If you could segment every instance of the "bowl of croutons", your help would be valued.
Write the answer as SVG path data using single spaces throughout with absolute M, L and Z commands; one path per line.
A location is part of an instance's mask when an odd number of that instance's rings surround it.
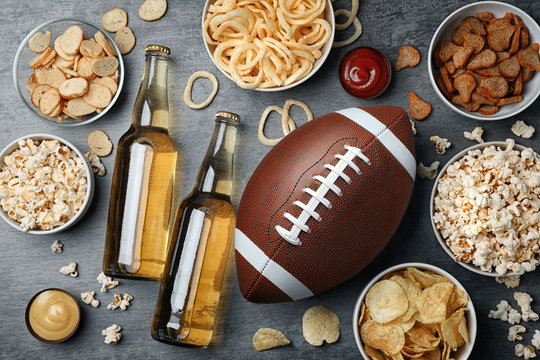
M 535 76 L 535 72 L 540 70 L 539 48 L 540 36 L 540 27 L 526 12 L 512 5 L 493 1 L 471 3 L 455 11 L 446 18 L 437 29 L 432 39 L 429 50 L 429 64 L 428 68 L 430 80 L 436 93 L 446 105 L 461 115 L 478 120 L 500 120 L 516 115 L 531 105 L 540 94 L 540 76 Z
M 26 36 L 17 50 L 13 66 L 13 78 L 18 94 L 28 109 L 37 117 L 49 123 L 67 126 L 76 126 L 90 123 L 102 117 L 115 103 L 120 93 L 124 78 L 124 67 L 120 50 L 108 34 L 97 25 L 80 19 L 64 18 L 49 21 L 37 27 Z

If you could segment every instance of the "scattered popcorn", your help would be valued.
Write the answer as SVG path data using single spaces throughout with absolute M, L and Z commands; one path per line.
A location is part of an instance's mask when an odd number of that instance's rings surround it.
M 535 334 L 534 334 L 531 342 L 534 347 L 538 350 L 540 350 L 540 332 L 539 330 L 535 330 Z
M 430 137 L 430 141 L 435 145 L 437 153 L 440 155 L 445 154 L 447 149 L 451 147 L 451 142 L 446 138 L 440 138 L 439 136 L 435 135 Z
M 488 317 L 491 318 L 495 319 L 499 319 L 503 321 L 508 321 L 508 313 L 512 308 L 506 300 L 501 300 L 499 304 L 496 305 L 496 310 L 490 310 Z
M 90 165 L 92 169 L 93 173 L 97 173 L 97 175 L 102 176 L 106 175 L 106 170 L 104 166 L 99 157 L 95 154 L 91 152 L 88 152 L 85 156 L 86 159 Z
M 91 291 L 89 292 L 85 292 L 80 294 L 81 298 L 82 301 L 87 304 L 95 308 L 97 308 L 100 304 L 99 300 L 95 299 L 95 291 Z
M 416 136 L 417 132 L 414 121 L 411 119 L 409 119 L 411 123 L 411 126 L 412 130 L 414 136 L 415 134 Z
M 520 136 L 526 139 L 531 138 L 535 132 L 535 128 L 531 125 L 526 125 L 523 121 L 519 120 L 510 128 L 515 135 Z
M 513 325 L 520 322 L 522 317 L 521 318 L 521 314 L 516 310 L 512 308 L 508 313 L 508 323 L 512 325 Z
M 520 276 L 501 276 L 495 278 L 497 282 L 501 284 L 505 284 L 507 288 L 515 288 L 519 286 L 520 282 Z
M 525 346 L 522 344 L 516 344 L 515 349 L 515 355 L 519 357 L 523 357 L 525 360 L 536 357 L 535 349 L 531 346 Z
M 111 277 L 106 276 L 103 272 L 102 272 L 98 275 L 97 280 L 101 285 L 101 292 L 103 293 L 117 286 L 120 283 L 117 281 L 113 281 Z
M 439 161 L 435 161 L 428 167 L 426 167 L 421 161 L 418 165 L 417 169 L 417 173 L 420 178 L 425 178 L 434 179 L 437 177 L 438 169 L 440 163 Z
M 65 275 L 69 275 L 68 274 L 73 277 L 77 277 L 78 275 L 77 267 L 77 263 L 73 262 L 68 265 L 61 267 L 62 268 L 58 271 L 61 273 Z
M 24 231 L 33 230 L 48 230 L 61 226 L 70 220 L 80 209 L 85 199 L 87 191 L 87 181 L 84 160 L 80 158 L 67 146 L 56 140 L 35 141 L 31 139 L 19 140 L 17 149 L 3 159 L 4 163 L 0 172 L 0 205 L 9 218 L 19 223 L 19 227 Z
M 54 253 L 62 253 L 63 251 L 63 245 L 59 240 L 55 240 L 51 245 L 51 251 Z
M 122 335 L 120 331 L 122 330 L 121 326 L 117 325 L 118 324 L 113 324 L 102 331 L 102 335 L 106 337 L 105 338 L 104 342 L 107 344 L 117 344 L 120 340 L 122 336 Z
M 120 307 L 121 310 L 125 311 L 130 304 L 131 306 L 130 302 L 133 298 L 132 296 L 124 292 L 123 299 L 121 294 L 116 294 L 115 293 L 113 302 L 107 306 L 107 309 L 114 310 L 119 307 Z
M 445 241 L 455 256 L 455 260 L 474 264 L 484 271 L 490 272 L 494 271 L 501 276 L 510 273 L 521 275 L 534 270 L 538 264 L 537 257 L 540 253 L 540 157 L 530 148 L 519 151 L 514 149 L 515 142 L 508 138 L 506 150 L 493 146 L 470 151 L 462 158 L 451 164 L 438 182 L 434 205 L 433 220 Z
M 524 326 L 520 325 L 514 325 L 509 328 L 509 332 L 507 337 L 509 341 L 514 342 L 517 340 L 523 340 L 523 337 L 518 333 L 522 333 L 526 332 L 526 328 Z
M 529 320 L 536 321 L 539 319 L 539 315 L 533 311 L 530 305 L 533 300 L 531 296 L 524 292 L 514 292 L 513 296 L 521 310 L 522 314 L 522 321 L 528 322 Z
M 475 141 L 478 143 L 483 143 L 482 135 L 484 131 L 482 127 L 475 127 L 475 129 L 471 132 L 465 131 L 464 133 L 464 137 L 469 140 Z

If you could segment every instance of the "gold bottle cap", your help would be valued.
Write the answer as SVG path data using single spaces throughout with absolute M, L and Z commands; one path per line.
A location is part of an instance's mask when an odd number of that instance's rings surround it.
M 145 52 L 152 51 L 158 51 L 163 52 L 169 55 L 171 53 L 169 48 L 165 46 L 159 45 L 149 45 L 145 47 Z
M 219 111 L 216 113 L 216 117 L 221 117 L 233 120 L 237 122 L 240 122 L 241 119 L 239 115 L 230 112 L 224 111 Z

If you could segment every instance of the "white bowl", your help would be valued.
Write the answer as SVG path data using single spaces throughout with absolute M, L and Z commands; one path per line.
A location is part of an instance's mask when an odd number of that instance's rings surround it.
M 450 159 L 440 171 L 434 183 L 430 200 L 430 215 L 432 227 L 439 243 L 448 255 L 454 260 L 455 256 L 446 243 L 444 238 L 437 228 L 433 218 L 434 212 L 434 201 L 437 191 L 438 184 L 441 178 L 446 172 L 449 166 L 466 155 L 470 151 L 484 148 L 493 145 L 505 149 L 508 144 L 506 142 L 498 141 L 493 141 L 491 142 L 481 143 L 467 148 L 463 150 Z M 461 261 L 455 261 L 460 265 L 471 271 L 485 276 L 496 277 L 501 276 L 497 273 L 484 271 L 479 267 L 470 263 L 466 263 Z M 514 147 L 516 150 L 523 151 L 526 147 L 515 143 Z M 503 276 L 508 276 L 517 275 L 512 272 L 508 272 Z
M 371 360 L 365 352 L 359 331 L 358 324 L 358 320 L 360 315 L 361 305 L 364 300 L 367 293 L 372 286 L 387 274 L 396 271 L 405 269 L 408 267 L 414 267 L 431 271 L 435 273 L 443 276 L 450 280 L 453 284 L 465 292 L 469 299 L 467 306 L 466 319 L 470 338 L 470 342 L 459 348 L 458 351 L 452 354 L 455 360 L 464 360 L 468 359 L 473 349 L 477 332 L 477 322 L 475 310 L 472 300 L 466 290 L 456 278 L 444 270 L 435 266 L 429 264 L 416 262 L 397 264 L 389 268 L 380 273 L 369 282 L 361 293 L 357 301 L 354 309 L 352 322 L 354 337 L 358 348 L 365 360 Z
M 23 136 L 13 141 L 0 151 L 0 170 L 4 165 L 4 158 L 18 148 L 18 142 L 21 140 L 31 139 L 36 140 L 47 140 L 54 139 L 67 146 L 73 151 L 83 160 L 88 186 L 84 202 L 78 212 L 66 223 L 50 230 L 35 230 L 23 231 L 19 226 L 18 222 L 8 217 L 8 216 L 0 207 L 0 217 L 14 228 L 22 232 L 35 235 L 48 235 L 61 232 L 71 227 L 81 219 L 87 211 L 93 198 L 95 186 L 93 171 L 82 153 L 72 144 L 63 138 L 53 135 L 40 133 Z
M 324 16 L 326 20 L 330 23 L 332 30 L 331 36 L 321 50 L 322 52 L 322 56 L 316 60 L 311 71 L 303 78 L 289 85 L 270 88 L 255 88 L 254 90 L 265 92 L 276 92 L 286 90 L 294 87 L 306 81 L 319 70 L 327 58 L 332 48 L 335 34 L 335 19 L 334 12 L 331 0 L 326 0 L 326 4 Z M 229 79 L 234 82 L 233 78 L 227 72 L 217 65 L 213 57 L 213 53 L 216 47 L 215 45 L 211 45 L 207 43 L 203 35 L 203 40 L 206 49 L 215 66 Z M 217 0 L 206 0 L 202 15 L 202 21 L 201 25 L 202 33 L 204 33 L 203 25 L 208 11 L 208 7 Z
M 462 115 L 473 119 L 482 120 L 501 120 L 515 115 L 521 112 L 531 105 L 537 98 L 540 94 L 540 76 L 535 75 L 528 81 L 523 83 L 523 89 L 522 93 L 523 101 L 503 106 L 501 106 L 498 112 L 492 116 L 483 115 L 477 112 L 469 112 L 458 106 L 450 102 L 442 93 L 439 89 L 435 81 L 435 74 L 436 70 L 433 59 L 434 50 L 445 40 L 451 40 L 451 33 L 459 24 L 461 20 L 469 16 L 476 16 L 477 12 L 490 11 L 498 18 L 503 17 L 506 12 L 511 12 L 520 16 L 523 22 L 529 30 L 530 36 L 530 44 L 540 42 L 540 28 L 533 18 L 522 10 L 512 5 L 501 2 L 491 1 L 485 1 L 470 4 L 462 7 L 455 11 L 446 18 L 437 29 L 431 41 L 428 53 L 429 54 L 428 65 L 429 79 L 436 93 L 439 97 L 449 108 Z

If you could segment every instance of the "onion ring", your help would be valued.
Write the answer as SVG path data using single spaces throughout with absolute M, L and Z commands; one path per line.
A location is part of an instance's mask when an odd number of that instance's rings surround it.
M 193 109 L 201 109 L 207 107 L 213 100 L 218 91 L 218 82 L 216 78 L 212 73 L 205 71 L 198 71 L 193 73 L 188 80 L 184 94 L 183 99 L 187 106 Z M 197 104 L 192 101 L 192 90 L 193 84 L 197 78 L 205 78 L 209 79 L 212 83 L 214 88 L 212 92 L 206 100 L 202 104 Z

